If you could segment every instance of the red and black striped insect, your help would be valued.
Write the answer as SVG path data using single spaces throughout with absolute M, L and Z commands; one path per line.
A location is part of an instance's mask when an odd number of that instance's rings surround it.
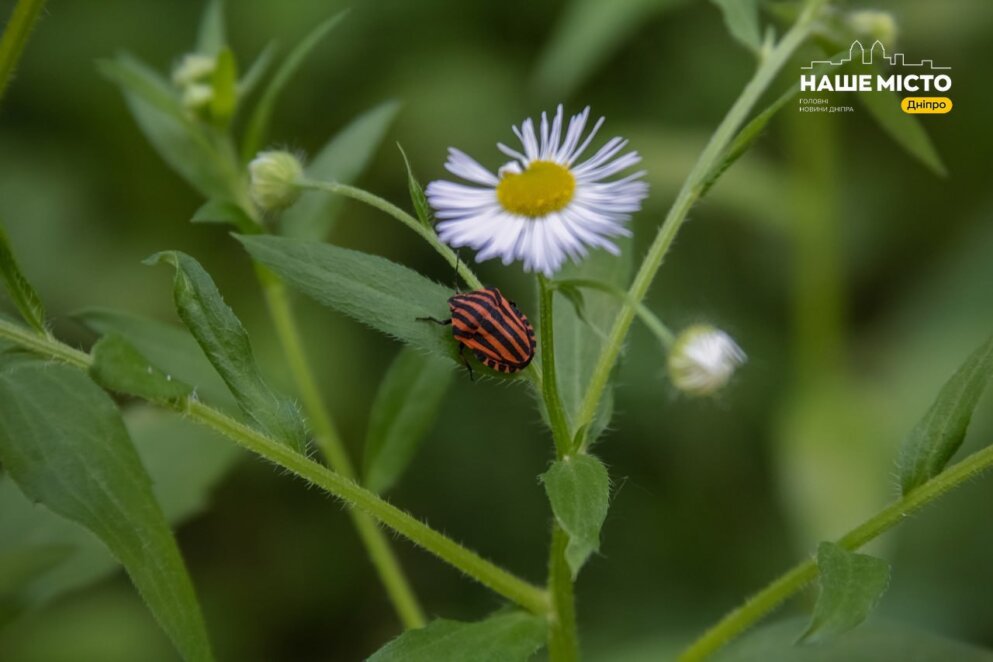
M 527 367 L 534 357 L 536 345 L 534 330 L 527 318 L 518 308 L 515 303 L 505 298 L 497 288 L 491 287 L 467 293 L 458 293 L 447 300 L 452 317 L 447 320 L 438 320 L 434 318 L 423 318 L 440 324 L 452 326 L 453 336 L 459 344 L 459 352 L 472 378 L 472 368 L 462 354 L 466 348 L 470 349 L 481 363 L 494 370 L 508 374 L 520 371 Z

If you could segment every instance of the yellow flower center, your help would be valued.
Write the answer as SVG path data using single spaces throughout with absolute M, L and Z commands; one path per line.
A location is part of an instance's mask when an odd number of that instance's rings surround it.
M 523 173 L 508 173 L 503 176 L 496 188 L 497 198 L 503 208 L 512 213 L 529 217 L 539 217 L 562 209 L 567 206 L 573 197 L 575 189 L 575 178 L 567 168 L 557 163 L 549 161 L 533 161 Z

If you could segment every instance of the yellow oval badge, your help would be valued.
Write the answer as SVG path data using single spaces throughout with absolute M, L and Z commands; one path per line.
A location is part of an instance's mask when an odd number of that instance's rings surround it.
M 949 97 L 907 97 L 902 100 L 901 107 L 904 112 L 910 114 L 941 114 L 948 113 L 954 105 Z

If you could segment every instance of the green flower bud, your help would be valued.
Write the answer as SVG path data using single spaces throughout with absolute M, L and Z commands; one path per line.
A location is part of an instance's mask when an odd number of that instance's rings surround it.
M 198 111 L 208 106 L 213 98 L 213 89 L 210 85 L 198 83 L 193 83 L 184 88 L 182 99 L 182 103 L 185 108 L 192 111 Z
M 726 385 L 737 368 L 745 362 L 747 356 L 727 333 L 708 325 L 694 325 L 682 331 L 676 338 L 670 350 L 667 368 L 672 383 L 680 390 L 692 396 L 705 396 L 713 394 Z
M 184 56 L 177 66 L 173 69 L 172 80 L 175 85 L 183 88 L 196 83 L 201 83 L 212 75 L 216 67 L 216 57 L 196 53 L 192 53 Z
M 284 209 L 292 205 L 301 193 L 296 183 L 303 177 L 303 168 L 299 159 L 288 151 L 265 151 L 258 154 L 249 164 L 251 197 L 258 207 L 265 211 L 274 211 Z
M 849 28 L 858 35 L 876 39 L 890 47 L 897 41 L 898 29 L 895 19 L 890 13 L 877 10 L 860 10 L 848 13 L 845 20 Z

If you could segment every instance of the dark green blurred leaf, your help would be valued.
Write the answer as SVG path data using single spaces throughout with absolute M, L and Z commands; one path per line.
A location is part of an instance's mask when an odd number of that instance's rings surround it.
M 421 349 L 456 361 L 455 344 L 449 327 L 443 327 L 417 318 L 428 316 L 447 318 L 447 300 L 451 295 L 450 289 L 434 282 L 408 268 L 383 258 L 323 243 L 261 235 L 237 237 L 255 260 L 275 271 L 294 289 L 379 331 Z
M 357 117 L 328 142 L 306 166 L 305 173 L 307 178 L 319 181 L 331 181 L 347 184 L 354 183 L 364 171 L 383 139 L 399 108 L 399 103 L 388 100 Z M 326 237 L 343 203 L 343 198 L 330 192 L 310 191 L 282 214 L 281 227 L 286 235 L 310 239 L 322 239 Z
M 794 646 L 796 629 L 802 626 L 801 619 L 789 619 L 757 630 L 715 657 L 715 662 L 946 662 L 992 662 L 993 653 L 965 642 L 952 640 L 924 630 L 894 623 L 866 625 L 830 641 L 808 646 Z
M 369 658 L 369 662 L 462 662 L 469 659 L 475 662 L 509 662 L 526 661 L 544 644 L 546 627 L 544 618 L 517 611 L 499 613 L 481 621 L 470 623 L 441 619 L 434 620 L 423 628 L 408 631 L 392 641 Z
M 535 75 L 535 87 L 545 99 L 560 100 L 566 98 L 608 58 L 618 46 L 624 43 L 634 31 L 655 15 L 663 13 L 684 4 L 686 0 L 616 0 L 609 2 L 598 0 L 573 0 L 566 8 L 539 60 Z
M 125 567 L 149 607 L 187 660 L 212 660 L 208 638 L 193 588 L 165 517 L 152 492 L 150 480 L 139 459 L 113 401 L 79 370 L 63 365 L 38 362 L 20 365 L 0 373 L 0 452 L 6 469 L 26 495 L 66 518 L 82 524 L 100 538 Z
M 724 21 L 731 36 L 753 52 L 758 52 L 761 46 L 761 33 L 758 0 L 711 0 L 723 13 Z
M 254 421 L 262 431 L 302 453 L 306 451 L 307 435 L 303 421 L 295 404 L 287 397 L 271 389 L 263 378 L 255 360 L 248 334 L 237 317 L 224 301 L 210 276 L 195 259 L 183 253 L 172 251 L 155 254 L 146 261 L 147 265 L 165 263 L 175 267 L 174 295 L 177 312 L 198 343 L 208 359 L 228 386 L 244 413 Z
M 206 5 L 200 21 L 196 48 L 196 52 L 205 55 L 217 55 L 226 46 L 226 35 L 224 13 L 224 0 L 209 0 Z
M 196 223 L 226 223 L 234 226 L 244 232 L 249 232 L 258 227 L 254 221 L 249 217 L 242 207 L 226 199 L 214 198 L 207 201 L 196 210 L 190 221 Z
M 449 362 L 408 347 L 401 350 L 381 382 L 372 408 L 364 456 L 364 485 L 378 493 L 385 492 L 402 476 L 423 438 L 434 423 L 454 374 Z
M 244 161 L 249 161 L 263 146 L 267 137 L 269 121 L 280 94 L 285 86 L 310 53 L 330 31 L 334 27 L 343 19 L 348 11 L 342 11 L 318 25 L 296 45 L 277 70 L 264 91 L 248 122 L 242 146 L 242 156 Z
M 67 559 L 73 553 L 73 546 L 55 544 L 26 546 L 13 550 L 0 552 L 0 596 L 7 596 L 17 591 L 39 576 L 49 571 Z
M 154 402 L 169 402 L 185 398 L 192 393 L 193 388 L 149 363 L 134 346 L 119 334 L 112 333 L 101 338 L 94 346 L 92 350 L 93 363 L 89 370 L 91 377 L 104 388 L 120 393 L 136 396 Z
M 831 542 L 823 542 L 818 546 L 817 563 L 820 574 L 820 590 L 809 625 L 798 641 L 817 642 L 829 640 L 854 628 L 863 622 L 879 602 L 890 581 L 890 565 L 886 560 L 849 551 Z
M 415 177 L 407 156 L 401 145 L 398 142 L 397 146 L 401 153 L 408 176 L 408 188 L 414 210 L 419 221 L 427 227 L 432 227 L 431 214 L 430 207 L 422 186 Z
M 251 64 L 238 84 L 238 93 L 239 101 L 243 101 L 252 93 L 268 71 L 271 66 L 277 50 L 275 42 L 270 42 L 261 52 Z
M 206 135 L 187 115 L 173 89 L 159 74 L 131 56 L 123 54 L 114 59 L 99 62 L 100 71 L 119 86 L 137 124 L 164 161 L 177 173 L 206 197 L 222 197 L 227 194 L 229 188 L 222 174 L 224 159 Z
M 215 68 L 211 77 L 211 85 L 213 89 L 213 95 L 210 102 L 210 111 L 212 116 L 220 125 L 225 126 L 234 114 L 237 105 L 238 83 L 238 77 L 237 64 L 232 50 L 227 47 L 223 47 L 218 54 Z
M 20 313 L 24 321 L 40 333 L 47 334 L 45 326 L 45 313 L 43 305 L 38 295 L 21 271 L 11 248 L 5 231 L 0 224 L 0 276 L 4 281 L 8 294 Z
M 917 116 L 905 113 L 901 108 L 901 98 L 897 93 L 885 91 L 859 92 L 858 98 L 881 128 L 906 152 L 939 176 L 947 176 L 947 170 L 939 154 Z
M 906 439 L 901 450 L 899 462 L 902 493 L 906 494 L 941 472 L 962 444 L 979 399 L 993 375 L 993 336 L 968 357 L 942 388 L 934 402 Z
M 194 386 L 199 397 L 217 405 L 227 406 L 234 404 L 226 386 L 217 374 L 192 335 L 183 328 L 152 319 L 109 309 L 89 308 L 74 315 L 84 326 L 101 335 L 116 333 L 120 334 L 153 364 L 168 367 L 174 377 Z
M 593 455 L 579 454 L 557 461 L 541 477 L 556 520 L 569 536 L 566 557 L 575 578 L 590 555 L 599 549 L 599 534 L 609 508 L 610 486 L 608 472 L 602 462 Z
M 561 293 L 572 302 L 573 306 L 557 305 L 555 312 L 556 351 L 560 393 L 567 416 L 573 421 L 579 410 L 606 336 L 622 305 L 618 299 L 608 293 L 592 290 L 584 291 L 566 286 Z M 567 264 L 557 276 L 558 280 L 582 279 L 595 280 L 626 290 L 630 276 L 633 252 L 630 239 L 621 238 L 617 243 L 622 252 L 618 257 L 599 249 L 579 264 Z M 589 442 L 595 441 L 609 423 L 612 385 L 605 390 L 595 424 L 587 431 Z M 578 309 L 575 304 L 581 301 Z

